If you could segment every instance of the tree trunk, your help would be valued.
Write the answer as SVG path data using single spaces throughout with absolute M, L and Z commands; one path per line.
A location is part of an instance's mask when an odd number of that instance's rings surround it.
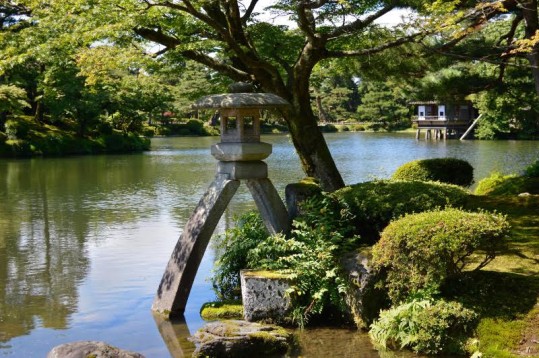
M 538 4 L 537 0 L 530 0 L 522 3 L 522 11 L 523 17 L 525 21 L 525 38 L 530 39 L 534 36 L 539 29 L 539 23 Z M 539 44 L 536 43 L 533 47 L 531 53 L 527 54 L 527 58 L 530 63 L 532 70 L 532 75 L 534 80 L 536 92 L 539 97 Z
M 323 190 L 328 191 L 334 191 L 341 188 L 345 185 L 341 175 L 332 157 L 326 142 L 318 126 L 316 118 L 313 113 L 308 92 L 306 94 L 301 91 L 295 91 L 292 106 L 286 117 L 292 140 L 301 162 L 304 172 L 308 175 L 318 179 Z
M 41 125 L 42 123 L 43 125 L 44 117 L 44 112 L 43 103 L 42 99 L 40 99 L 36 101 L 34 118 L 35 122 Z
M 321 96 L 317 94 L 316 99 L 316 103 L 319 115 L 319 120 L 323 122 L 329 122 L 331 121 L 331 117 L 330 116 L 325 110 L 323 107 L 322 102 Z

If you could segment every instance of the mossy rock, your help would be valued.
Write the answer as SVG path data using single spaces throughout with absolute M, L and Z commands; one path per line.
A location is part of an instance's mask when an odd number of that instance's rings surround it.
M 440 181 L 438 182 L 453 184 L 466 187 L 470 186 L 473 182 L 473 167 L 467 161 L 455 158 L 435 158 L 431 159 L 426 159 L 411 161 L 399 167 L 392 176 L 392 179 L 401 180 Z
M 207 324 L 196 332 L 192 339 L 198 346 L 193 355 L 195 357 L 270 357 L 283 356 L 288 352 L 293 349 L 295 340 L 293 334 L 281 327 L 273 325 L 262 324 L 236 320 L 212 322 Z
M 209 321 L 224 319 L 243 319 L 243 304 L 239 301 L 228 301 L 220 302 L 209 302 L 204 304 L 201 309 L 200 314 L 203 319 Z

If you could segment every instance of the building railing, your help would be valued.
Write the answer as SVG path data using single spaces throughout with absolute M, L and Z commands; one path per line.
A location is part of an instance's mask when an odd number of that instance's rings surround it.
M 465 120 L 450 118 L 452 119 L 442 117 L 434 116 L 426 116 L 422 117 L 414 116 L 412 121 L 420 127 L 427 127 L 435 126 L 433 127 L 454 126 L 465 126 L 469 124 L 471 120 Z

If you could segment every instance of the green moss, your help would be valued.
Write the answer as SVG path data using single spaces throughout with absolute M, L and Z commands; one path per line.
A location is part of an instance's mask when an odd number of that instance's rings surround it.
M 200 312 L 201 317 L 205 320 L 235 319 L 243 319 L 243 305 L 238 301 L 228 301 L 226 302 L 209 302 L 204 304 L 201 309 Z
M 288 273 L 284 273 L 279 271 L 271 270 L 244 270 L 242 272 L 244 276 L 252 277 L 256 277 L 270 279 L 280 279 L 284 280 L 289 279 L 291 275 Z

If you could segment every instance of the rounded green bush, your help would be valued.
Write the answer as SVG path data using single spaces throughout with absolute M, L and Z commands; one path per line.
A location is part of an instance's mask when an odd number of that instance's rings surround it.
M 337 191 L 333 194 L 347 205 L 355 216 L 355 224 L 358 234 L 367 241 L 374 242 L 378 240 L 380 232 L 388 225 L 390 221 L 408 213 L 416 213 L 450 206 L 457 207 L 463 206 L 467 202 L 468 194 L 463 188 L 455 185 L 432 182 L 410 181 L 398 181 L 381 180 L 361 183 L 346 187 Z
M 508 195 L 517 194 L 521 191 L 520 186 L 521 179 L 515 174 L 504 175 L 498 172 L 493 172 L 490 176 L 480 180 L 473 194 L 480 195 Z
M 441 210 L 408 215 L 389 224 L 382 233 L 380 241 L 373 246 L 373 267 L 379 271 L 385 272 L 384 284 L 392 301 L 396 303 L 407 299 L 410 295 L 422 291 L 437 292 L 446 278 L 458 276 L 465 268 L 470 270 L 472 254 L 477 269 L 484 267 L 506 246 L 505 238 L 509 232 L 509 224 L 504 216 L 497 214 L 484 212 L 474 213 L 452 208 Z
M 517 195 L 521 193 L 539 194 L 539 177 L 535 177 L 527 175 L 522 176 L 518 176 L 515 174 L 504 175 L 498 172 L 494 172 L 488 177 L 481 180 L 473 193 L 476 195 L 489 195 L 494 196 Z
M 402 180 L 437 181 L 467 187 L 473 183 L 473 167 L 467 161 L 455 158 L 434 158 L 432 159 L 425 159 L 409 162 L 399 167 L 392 176 L 392 179 Z
M 467 339 L 472 333 L 478 322 L 478 315 L 473 311 L 464 307 L 458 302 L 441 300 L 437 301 L 421 300 L 403 304 L 381 312 L 379 319 L 372 324 L 369 333 L 372 340 L 378 345 L 384 348 L 399 349 L 408 348 L 417 353 L 434 354 L 465 354 L 465 344 Z

